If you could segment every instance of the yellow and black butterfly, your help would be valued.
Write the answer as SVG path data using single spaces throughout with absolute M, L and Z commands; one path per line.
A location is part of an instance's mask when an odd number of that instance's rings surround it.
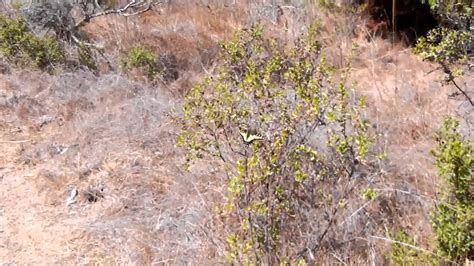
M 252 134 L 248 131 L 240 131 L 240 135 L 242 136 L 244 142 L 248 144 L 250 144 L 254 142 L 255 141 L 262 140 L 264 139 L 260 136 L 253 134 Z

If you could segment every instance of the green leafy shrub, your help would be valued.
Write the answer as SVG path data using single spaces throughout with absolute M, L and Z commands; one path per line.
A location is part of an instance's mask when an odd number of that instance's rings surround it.
M 30 32 L 24 19 L 20 18 L 16 19 L 11 19 L 0 16 L 0 55 L 9 61 L 21 65 L 32 64 L 39 68 L 44 69 L 51 66 L 51 65 L 63 62 L 64 58 L 64 52 L 58 42 L 51 38 L 39 38 Z
M 464 141 L 462 136 L 458 131 L 459 122 L 451 118 L 447 118 L 437 136 L 438 148 L 433 153 L 436 159 L 436 165 L 440 175 L 445 180 L 442 192 L 442 199 L 436 207 L 432 217 L 433 228 L 435 232 L 438 250 L 441 255 L 447 257 L 449 260 L 461 262 L 470 254 L 474 253 L 474 180 L 473 176 L 474 170 L 474 161 L 472 145 L 469 141 Z
M 411 266 L 432 264 L 433 260 L 431 254 L 422 252 L 417 248 L 417 244 L 414 238 L 404 231 L 399 231 L 391 236 L 391 239 L 393 239 L 393 244 L 391 245 L 391 249 L 387 256 L 390 261 L 398 265 Z
M 456 29 L 460 30 L 469 31 L 471 30 L 472 21 L 474 13 L 473 12 L 474 2 L 470 0 L 420 0 L 421 2 L 429 4 L 433 11 L 439 16 L 439 20 L 446 26 L 452 29 Z
M 158 68 L 156 62 L 156 55 L 151 51 L 145 48 L 141 47 L 135 47 L 130 49 L 126 56 L 122 61 L 122 66 L 124 70 L 128 71 L 131 69 L 137 68 L 141 70 L 150 78 L 154 78 L 157 73 L 158 75 Z
M 472 41 L 472 36 L 469 32 L 453 30 L 445 28 L 437 28 L 430 31 L 426 37 L 421 37 L 418 42 L 414 50 L 415 53 L 420 55 L 424 59 L 439 64 L 446 75 L 444 80 L 446 83 L 454 85 L 459 92 L 474 106 L 474 101 L 469 96 L 456 82 L 456 78 L 463 75 L 464 73 L 461 67 L 464 64 L 469 64 L 468 47 Z
M 132 69 L 138 69 L 144 72 L 149 79 L 159 78 L 166 82 L 172 81 L 177 79 L 179 75 L 178 70 L 178 63 L 176 57 L 172 54 L 164 54 L 157 56 L 151 51 L 145 48 L 141 47 L 135 47 L 130 50 L 127 55 L 122 61 L 122 66 L 125 71 L 128 71 Z
M 428 37 L 421 37 L 418 42 L 415 48 L 415 53 L 419 54 L 423 59 L 435 62 L 448 67 L 453 64 L 459 62 L 464 62 L 468 60 L 467 55 L 467 45 L 469 42 L 471 37 L 467 32 L 451 30 L 446 28 L 436 28 L 429 32 Z
M 466 92 L 457 84 L 456 79 L 464 74 L 463 65 L 468 66 L 472 64 L 472 53 L 474 50 L 474 45 L 472 21 L 474 12 L 474 1 L 470 0 L 420 0 L 421 2 L 429 4 L 432 10 L 437 16 L 441 26 L 430 31 L 427 36 L 420 38 L 415 48 L 415 53 L 420 54 L 423 59 L 439 64 L 445 75 L 444 82 L 455 86 L 458 91 L 468 100 L 470 104 L 474 106 L 474 102 Z
M 371 201 L 375 200 L 378 196 L 379 196 L 377 192 L 371 188 L 366 189 L 368 190 L 363 191 L 361 195 L 363 199 Z
M 223 44 L 220 65 L 215 76 L 208 78 L 190 91 L 185 100 L 182 128 L 177 144 L 187 150 L 188 168 L 192 161 L 203 158 L 218 158 L 222 163 L 222 172 L 228 181 L 228 200 L 220 212 L 229 232 L 227 239 L 229 261 L 241 264 L 264 264 L 291 263 L 304 265 L 304 261 L 315 261 L 314 254 L 338 241 L 344 241 L 345 229 L 339 221 L 353 198 L 359 198 L 367 183 L 364 177 L 353 178 L 364 167 L 371 170 L 369 151 L 374 143 L 369 124 L 361 115 L 365 103 L 363 98 L 358 101 L 352 98 L 344 75 L 335 75 L 335 70 L 325 61 L 316 25 L 290 48 L 282 45 L 277 40 L 265 37 L 261 27 L 257 26 L 238 32 L 233 40 Z

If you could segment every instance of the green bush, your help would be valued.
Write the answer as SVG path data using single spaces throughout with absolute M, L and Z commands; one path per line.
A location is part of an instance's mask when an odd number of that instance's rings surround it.
M 430 31 L 426 37 L 421 37 L 418 42 L 415 48 L 415 53 L 418 53 L 424 59 L 439 64 L 445 75 L 444 82 L 455 86 L 458 91 L 456 94 L 461 93 L 469 102 L 474 107 L 474 100 L 466 93 L 465 89 L 457 84 L 456 79 L 464 74 L 463 66 L 470 66 L 472 63 L 472 53 L 474 49 L 474 45 L 472 21 L 474 12 L 474 1 L 470 0 L 419 0 L 424 3 L 428 3 L 431 6 L 432 10 L 437 16 L 441 26 Z
M 122 59 L 122 68 L 126 71 L 133 69 L 139 69 L 145 73 L 149 79 L 153 79 L 159 72 L 156 55 L 151 51 L 145 48 L 141 47 L 134 47 L 128 51 L 126 57 Z
M 122 68 L 126 71 L 133 69 L 138 69 L 144 72 L 147 77 L 152 80 L 157 78 L 164 82 L 170 82 L 176 80 L 179 76 L 178 65 L 178 61 L 175 55 L 171 53 L 165 53 L 157 56 L 151 51 L 145 48 L 139 47 L 135 47 L 128 52 L 126 57 L 122 59 Z
M 438 148 L 433 153 L 436 159 L 436 165 L 440 175 L 445 180 L 442 192 L 442 199 L 437 205 L 432 217 L 433 226 L 436 237 L 438 250 L 441 255 L 446 257 L 452 261 L 459 262 L 463 261 L 466 257 L 474 251 L 474 180 L 473 176 L 474 170 L 474 161 L 472 143 L 468 141 L 464 141 L 462 136 L 458 131 L 459 122 L 449 117 L 437 135 Z
M 387 254 L 387 258 L 392 262 L 398 265 L 410 266 L 423 265 L 428 265 L 432 258 L 429 253 L 424 253 L 417 250 L 417 244 L 414 238 L 402 230 L 390 236 L 393 241 L 390 252 Z
M 464 62 L 468 60 L 467 55 L 467 46 L 471 37 L 467 32 L 451 30 L 446 28 L 437 28 L 430 31 L 426 37 L 421 37 L 418 42 L 415 48 L 415 53 L 419 54 L 422 58 L 442 65 L 448 67 L 453 64 L 460 62 Z
M 369 132 L 369 123 L 361 115 L 364 105 L 364 97 L 358 101 L 351 96 L 344 74 L 336 76 L 334 68 L 326 62 L 321 44 L 318 40 L 318 28 L 314 26 L 292 46 L 282 45 L 277 40 L 265 37 L 259 25 L 241 31 L 229 42 L 222 44 L 221 62 L 216 74 L 193 88 L 186 97 L 181 131 L 177 145 L 186 149 L 188 163 L 201 158 L 218 158 L 222 163 L 222 173 L 228 179 L 228 194 L 227 203 L 220 212 L 229 233 L 227 240 L 229 261 L 239 264 L 283 264 L 288 263 L 304 265 L 304 261 L 315 260 L 314 254 L 344 238 L 344 227 L 338 227 L 348 204 L 366 190 L 365 177 L 353 178 L 363 164 L 368 169 L 372 169 L 368 161 L 373 157 L 368 155 L 375 139 Z
M 460 31 L 444 28 L 437 28 L 430 31 L 426 37 L 421 37 L 418 41 L 414 50 L 415 53 L 419 55 L 424 59 L 438 64 L 445 73 L 444 83 L 445 83 L 454 85 L 459 92 L 469 101 L 472 106 L 474 102 L 466 92 L 457 83 L 455 79 L 465 74 L 464 73 L 462 66 L 471 64 L 469 54 L 468 56 L 469 46 L 473 40 L 471 33 L 464 31 Z
M 419 0 L 423 3 L 429 4 L 435 14 L 436 13 L 438 15 L 439 19 L 444 25 L 449 27 L 449 28 L 467 31 L 471 31 L 470 29 L 472 24 L 474 3 L 472 0 Z
M 0 16 L 0 55 L 15 64 L 24 65 L 32 64 L 39 68 L 44 69 L 49 67 L 55 64 L 63 62 L 64 58 L 64 52 L 57 41 L 51 38 L 39 38 L 29 31 L 27 24 L 22 18 L 12 19 Z

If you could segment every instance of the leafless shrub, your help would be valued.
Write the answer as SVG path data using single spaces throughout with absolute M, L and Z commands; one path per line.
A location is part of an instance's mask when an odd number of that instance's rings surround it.
M 162 54 L 158 56 L 157 60 L 157 64 L 158 70 L 162 79 L 166 82 L 170 82 L 178 79 L 179 75 L 179 68 L 178 61 L 175 55 L 170 53 L 165 53 L 167 54 Z
M 39 1 L 31 4 L 23 8 L 23 12 L 28 22 L 42 29 L 52 30 L 59 38 L 70 38 L 70 30 L 72 25 L 74 25 L 74 21 L 70 14 L 73 7 L 72 1 Z
M 122 6 L 116 9 L 110 8 L 110 5 L 98 1 L 82 0 L 51 1 L 37 0 L 24 7 L 23 12 L 29 22 L 38 27 L 54 31 L 57 37 L 73 41 L 79 44 L 87 44 L 78 37 L 79 29 L 95 18 L 108 15 L 131 16 L 139 15 L 148 11 L 154 6 L 163 3 L 159 0 L 131 0 Z M 80 18 L 74 19 L 71 15 L 71 11 L 77 6 L 81 11 Z

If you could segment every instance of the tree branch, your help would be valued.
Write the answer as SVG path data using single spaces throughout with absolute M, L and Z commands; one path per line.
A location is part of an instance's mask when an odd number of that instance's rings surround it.
M 470 97 L 456 82 L 452 72 L 445 64 L 441 63 L 441 65 L 444 71 L 448 76 L 447 81 L 452 83 L 461 94 L 468 100 L 472 107 L 473 105 L 474 107 L 474 102 Z
M 78 45 L 82 45 L 86 46 L 91 47 L 97 50 L 102 50 L 104 48 L 103 46 L 91 43 L 80 40 L 75 34 L 71 33 L 71 39 Z
M 162 1 L 153 1 L 155 0 L 141 1 L 137 2 L 137 0 L 132 0 L 123 7 L 117 9 L 107 10 L 96 13 L 90 14 L 86 14 L 84 18 L 76 23 L 71 30 L 75 30 L 81 27 L 90 22 L 91 19 L 103 16 L 115 14 L 120 15 L 125 17 L 134 16 L 144 13 L 152 9 L 152 7 L 162 3 Z M 129 9 L 137 9 L 138 7 L 139 11 L 129 12 Z

